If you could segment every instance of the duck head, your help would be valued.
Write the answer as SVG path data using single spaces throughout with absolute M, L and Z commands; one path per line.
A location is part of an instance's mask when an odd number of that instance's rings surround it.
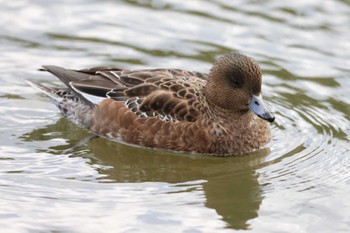
M 264 102 L 261 94 L 262 76 L 261 71 L 257 63 L 250 57 L 237 53 L 230 53 L 217 59 L 210 71 L 208 82 L 205 88 L 205 94 L 209 104 L 213 104 L 230 111 L 245 113 L 243 112 L 251 111 L 261 118 L 270 122 L 273 122 L 275 118 L 273 114 L 269 111 Z

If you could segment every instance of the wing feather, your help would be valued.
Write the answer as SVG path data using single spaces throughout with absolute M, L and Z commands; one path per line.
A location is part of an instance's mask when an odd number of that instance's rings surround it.
M 139 117 L 146 117 L 151 118 L 156 117 L 166 121 L 193 121 L 200 115 L 199 102 L 198 96 L 205 84 L 207 75 L 195 72 L 184 71 L 177 69 L 166 69 L 144 70 L 134 71 L 108 67 L 87 69 L 78 71 L 68 70 L 47 66 L 45 68 L 56 75 L 59 74 L 66 85 L 81 97 L 93 104 L 97 104 L 104 99 L 110 98 L 123 103 L 135 114 Z

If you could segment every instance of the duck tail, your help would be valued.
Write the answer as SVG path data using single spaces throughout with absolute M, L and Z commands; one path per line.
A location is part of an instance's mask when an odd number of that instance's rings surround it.
M 44 86 L 41 84 L 27 80 L 25 80 L 27 84 L 28 84 L 34 88 L 38 90 L 50 98 L 50 99 L 57 107 L 62 102 L 63 98 L 63 96 L 59 95 L 57 89 L 51 88 Z
M 91 127 L 91 115 L 93 108 L 92 106 L 88 105 L 78 97 L 75 93 L 68 89 L 60 89 L 50 88 L 34 82 L 26 80 L 29 85 L 38 90 L 50 98 L 51 101 L 58 107 L 62 114 L 70 120 L 77 124 L 87 128 Z

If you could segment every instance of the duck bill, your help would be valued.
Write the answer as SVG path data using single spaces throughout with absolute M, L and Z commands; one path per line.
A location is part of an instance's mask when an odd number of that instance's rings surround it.
M 274 115 L 268 110 L 261 96 L 259 96 L 253 95 L 251 102 L 248 106 L 248 108 L 261 118 L 270 122 L 273 122 L 275 119 Z

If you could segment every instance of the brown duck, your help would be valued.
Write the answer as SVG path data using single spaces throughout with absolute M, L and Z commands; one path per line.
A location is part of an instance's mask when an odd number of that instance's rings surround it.
M 116 68 L 106 68 L 100 67 L 75 71 L 53 66 L 43 66 L 45 70 L 50 72 L 59 78 L 68 88 L 49 88 L 33 82 L 27 83 L 39 89 L 49 97 L 67 118 L 80 125 L 91 130 L 95 134 L 115 140 L 147 147 L 167 149 L 176 151 L 200 153 L 219 155 L 232 155 L 250 152 L 261 148 L 270 141 L 270 131 L 267 121 L 274 122 L 274 116 L 267 110 L 261 96 L 262 75 L 259 67 L 253 59 L 244 55 L 236 53 L 231 53 L 218 58 L 211 69 L 209 74 L 172 69 L 124 70 Z

